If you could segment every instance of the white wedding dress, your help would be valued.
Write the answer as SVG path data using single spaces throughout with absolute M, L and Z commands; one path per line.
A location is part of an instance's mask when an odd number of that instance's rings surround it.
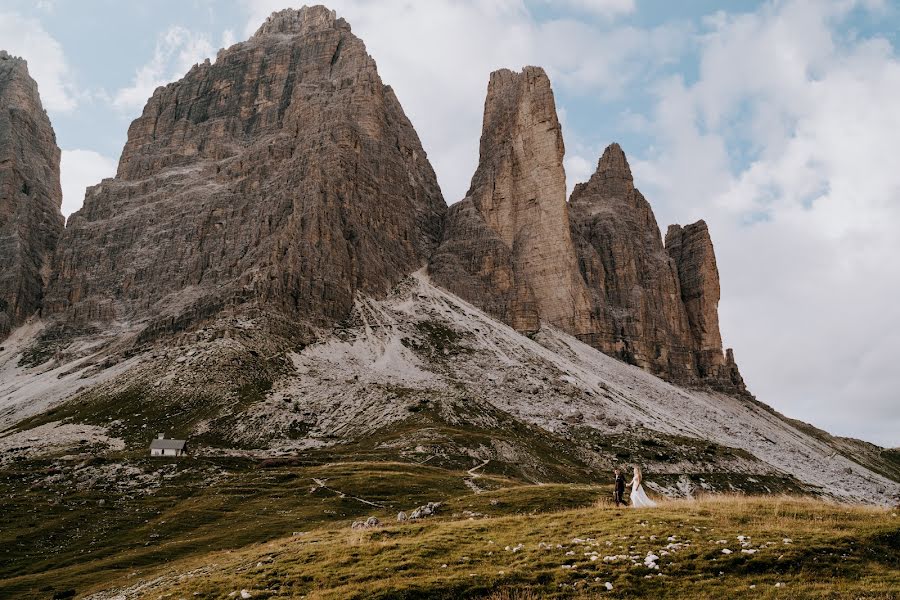
M 632 483 L 632 490 L 630 496 L 631 507 L 634 508 L 657 507 L 657 503 L 649 498 L 642 487 L 640 480 L 634 480 Z

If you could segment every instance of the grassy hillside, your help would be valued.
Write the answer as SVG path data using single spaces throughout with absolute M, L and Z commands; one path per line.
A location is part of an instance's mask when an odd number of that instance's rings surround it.
M 104 469 L 123 469 L 122 463 L 85 464 L 56 481 L 34 463 L 22 470 L 6 469 L 0 487 L 9 500 L 0 519 L 0 598 L 86 597 L 100 590 L 128 591 L 127 597 L 223 598 L 245 589 L 255 598 L 439 598 L 626 597 L 721 598 L 746 593 L 753 584 L 757 597 L 892 598 L 900 585 L 900 522 L 895 511 L 844 506 L 785 496 L 766 498 L 712 497 L 696 502 L 670 502 L 654 510 L 617 509 L 610 504 L 610 487 L 584 484 L 525 485 L 502 475 L 397 463 L 298 464 L 290 460 L 259 462 L 229 459 L 174 463 L 132 458 L 127 473 L 105 473 Z M 395 514 L 435 500 L 444 501 L 433 518 L 399 525 Z M 386 525 L 372 530 L 350 530 L 351 521 L 373 515 Z M 658 570 L 644 565 L 648 552 L 656 553 Z M 749 537 L 743 548 L 737 536 Z M 472 494 L 471 482 L 482 492 Z
M 782 498 L 726 499 L 671 503 L 655 510 L 619 510 L 606 505 L 551 513 L 406 524 L 362 531 L 343 528 L 311 531 L 237 552 L 212 554 L 179 563 L 179 575 L 166 575 L 144 591 L 149 598 L 164 590 L 170 597 L 224 597 L 244 589 L 254 598 L 478 598 L 501 599 L 610 597 L 725 598 L 748 595 L 766 598 L 895 598 L 900 588 L 900 522 L 895 514 L 882 510 L 839 507 L 815 501 Z M 510 494 L 535 493 L 516 489 L 456 501 L 453 509 L 486 510 Z M 648 567 L 647 554 L 660 557 Z

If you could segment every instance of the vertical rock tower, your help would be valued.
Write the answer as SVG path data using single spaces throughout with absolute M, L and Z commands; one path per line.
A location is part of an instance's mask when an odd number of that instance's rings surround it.
M 0 50 L 0 266 L 0 340 L 6 337 L 11 330 L 42 307 L 45 284 L 49 276 L 51 257 L 64 226 L 64 220 L 61 213 L 60 153 L 50 121 L 42 106 L 36 82 L 29 75 L 26 62 Z
M 590 297 L 578 271 L 575 251 L 570 234 L 563 159 L 564 146 L 549 79 L 539 67 L 527 67 L 518 73 L 502 69 L 491 74 L 485 105 L 479 163 L 466 198 L 451 209 L 442 244 L 431 263 L 431 272 L 437 282 L 466 299 L 485 308 L 520 331 L 537 331 L 541 319 L 581 337 L 591 331 Z
M 720 284 L 713 244 L 705 221 L 701 220 L 688 226 L 670 225 L 666 235 L 666 250 L 675 263 L 681 288 L 681 297 L 689 322 L 698 375 L 705 382 L 717 388 L 743 390 L 744 384 L 734 360 L 733 351 L 729 349 L 723 353 L 718 314 L 718 305 L 720 297 Z
M 56 272 L 47 305 L 72 323 L 114 319 L 134 323 L 144 322 L 145 337 L 186 328 L 223 310 L 249 311 L 289 326 L 327 326 L 349 314 L 356 292 L 382 295 L 404 277 L 424 265 L 438 243 L 446 208 L 434 174 L 418 137 L 391 88 L 383 84 L 365 45 L 334 12 L 320 6 L 275 12 L 249 40 L 221 51 L 215 62 L 196 65 L 181 80 L 156 90 L 139 118 L 132 123 L 115 177 L 89 189 L 82 209 L 72 216 L 56 256 Z

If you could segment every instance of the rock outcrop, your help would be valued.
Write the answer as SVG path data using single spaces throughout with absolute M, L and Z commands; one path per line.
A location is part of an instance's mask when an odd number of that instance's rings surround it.
M 590 332 L 590 297 L 578 271 L 574 246 L 569 231 L 563 162 L 564 146 L 550 83 L 543 69 L 527 66 L 521 73 L 499 70 L 491 74 L 485 105 L 479 164 L 466 197 L 451 209 L 441 245 L 430 264 L 430 271 L 436 282 L 493 314 L 520 331 L 534 332 L 542 319 L 580 337 Z
M 10 331 L 41 308 L 53 251 L 64 226 L 64 220 L 61 213 L 60 153 L 50 121 L 42 106 L 36 82 L 29 76 L 26 62 L 0 50 L 0 265 L 0 340 L 6 337 Z
M 744 387 L 731 353 L 724 354 L 718 323 L 719 279 L 711 240 L 705 223 L 701 222 L 683 228 L 676 226 L 669 228 L 665 246 L 650 204 L 635 187 L 627 158 L 618 144 L 612 144 L 605 151 L 595 172 L 588 182 L 576 185 L 570 200 L 572 235 L 578 250 L 580 269 L 592 296 L 595 332 L 584 340 L 606 353 L 641 367 L 663 378 L 684 385 L 707 385 L 723 390 L 744 393 Z
M 98 320 L 146 321 L 144 337 L 186 328 L 227 308 L 245 310 L 306 327 L 330 325 L 347 315 L 357 292 L 378 296 L 424 264 L 439 242 L 446 207 L 422 144 L 390 87 L 382 84 L 374 61 L 346 22 L 322 6 L 273 13 L 250 40 L 221 51 L 215 62 L 196 65 L 179 81 L 157 89 L 140 116 L 131 125 L 115 178 L 88 189 L 83 208 L 71 217 L 55 258 L 55 273 L 46 302 L 49 309 L 75 325 Z
M 676 265 L 681 291 L 681 298 L 687 313 L 699 377 L 706 383 L 718 388 L 744 390 L 744 384 L 734 360 L 733 352 L 730 348 L 723 354 L 718 315 L 720 292 L 719 275 L 713 245 L 706 223 L 702 220 L 686 226 L 669 225 L 665 242 L 666 250 Z

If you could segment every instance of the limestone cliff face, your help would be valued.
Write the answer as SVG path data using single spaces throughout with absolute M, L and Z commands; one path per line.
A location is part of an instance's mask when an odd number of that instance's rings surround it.
M 732 350 L 723 353 L 718 314 L 718 305 L 720 297 L 720 282 L 713 245 L 706 223 L 702 220 L 686 226 L 670 225 L 666 235 L 666 250 L 675 263 L 681 288 L 681 298 L 686 310 L 691 332 L 699 377 L 706 383 L 724 389 L 744 389 L 743 381 L 735 363 Z
M 685 227 L 670 226 L 664 246 L 654 214 L 648 202 L 635 187 L 626 155 L 616 143 L 605 149 L 594 174 L 588 182 L 576 185 L 570 200 L 572 235 L 578 251 L 580 269 L 592 296 L 595 329 L 592 335 L 583 339 L 604 352 L 641 367 L 667 380 L 686 385 L 704 385 L 730 392 L 747 393 L 731 352 L 723 352 L 718 318 L 719 278 L 713 247 L 706 224 L 702 221 Z
M 6 337 L 11 330 L 41 308 L 53 250 L 63 229 L 64 221 L 60 211 L 62 198 L 59 173 L 60 153 L 50 121 L 42 106 L 36 83 L 29 75 L 26 62 L 0 51 L 0 266 L 0 340 Z
M 451 210 L 441 246 L 431 263 L 430 269 L 435 281 L 466 299 L 485 308 L 520 331 L 537 331 L 541 319 L 578 336 L 590 333 L 590 297 L 578 271 L 574 246 L 570 237 L 568 209 L 565 198 L 565 173 L 562 163 L 564 147 L 550 82 L 543 69 L 527 66 L 521 73 L 501 69 L 491 75 L 485 104 L 479 163 L 466 198 Z
M 592 294 L 597 330 L 590 343 L 604 352 L 619 357 L 654 373 L 681 382 L 690 382 L 696 370 L 688 315 L 682 302 L 678 274 L 673 261 L 666 252 L 650 205 L 634 186 L 631 171 L 624 153 L 616 143 L 606 149 L 594 174 L 588 182 L 576 186 L 569 202 L 573 235 L 578 240 L 580 267 Z
M 215 62 L 195 66 L 179 81 L 156 90 L 139 118 L 131 124 L 116 176 L 88 189 L 83 208 L 71 217 L 55 258 L 56 273 L 48 295 L 48 307 L 72 323 L 114 319 L 150 321 L 146 331 L 181 329 L 227 307 L 245 307 L 288 317 L 289 321 L 325 326 L 347 315 L 357 291 L 373 295 L 385 293 L 402 278 L 423 265 L 439 241 L 446 207 L 424 149 L 391 88 L 382 83 L 372 58 L 344 20 L 322 6 L 274 13 L 251 39 L 220 52 Z

